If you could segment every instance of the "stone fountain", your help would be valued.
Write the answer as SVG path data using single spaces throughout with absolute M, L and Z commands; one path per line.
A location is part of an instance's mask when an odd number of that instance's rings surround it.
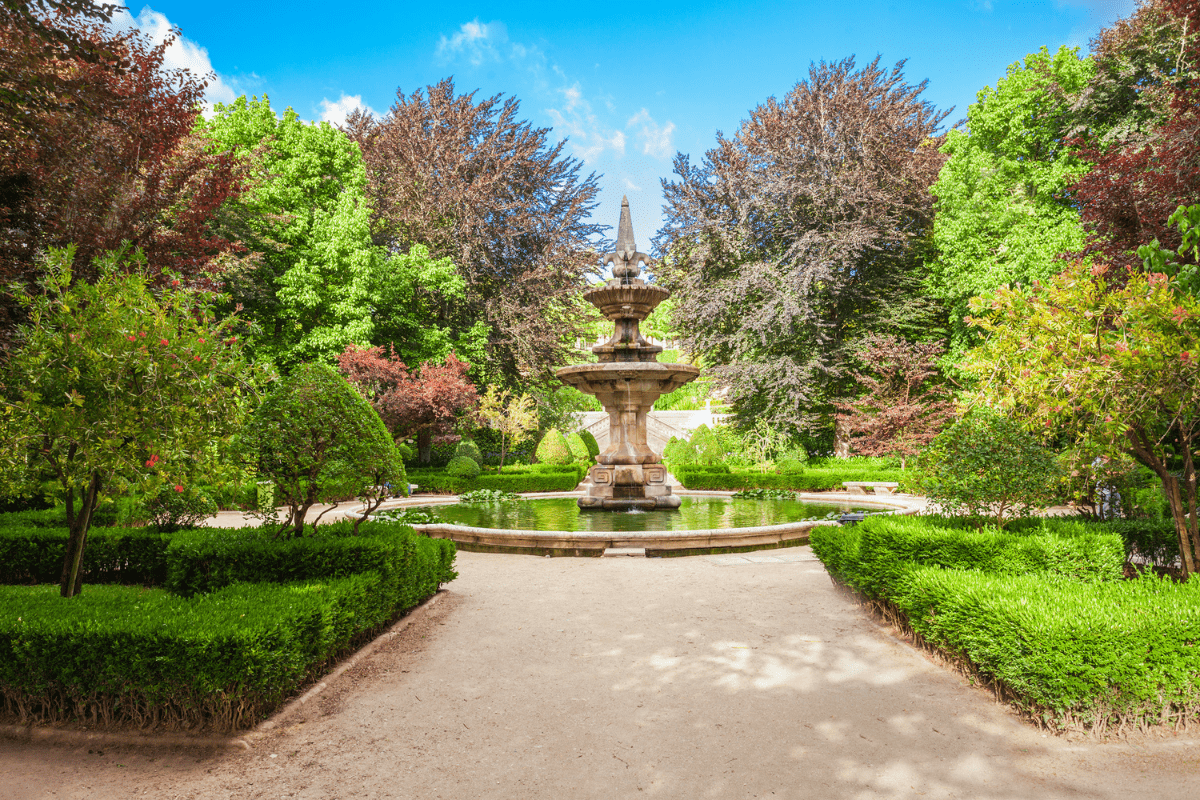
M 627 197 L 623 198 L 615 252 L 602 256 L 603 266 L 612 265 L 613 278 L 584 292 L 584 298 L 596 306 L 605 317 L 616 324 L 612 339 L 593 348 L 600 362 L 564 367 L 555 373 L 561 381 L 597 398 L 609 416 L 610 444 L 596 459 L 597 464 L 591 468 L 589 493 L 578 500 L 579 507 L 612 510 L 679 508 L 681 498 L 672 495 L 660 457 L 647 445 L 646 420 L 656 399 L 697 378 L 700 370 L 692 365 L 658 363 L 656 358 L 663 348 L 650 343 L 640 335 L 639 325 L 670 293 L 639 278 L 641 264 L 652 265 L 651 259 L 636 249 Z

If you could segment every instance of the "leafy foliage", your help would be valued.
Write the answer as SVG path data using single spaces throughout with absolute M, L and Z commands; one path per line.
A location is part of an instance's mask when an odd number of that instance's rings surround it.
M 594 262 L 593 241 L 603 228 L 588 222 L 598 192 L 595 175 L 580 177 L 581 162 L 563 155 L 564 142 L 549 144 L 547 131 L 518 120 L 519 102 L 499 95 L 476 101 L 474 94 L 457 95 L 451 79 L 407 95 L 398 91 L 395 103 L 381 121 L 360 110 L 347 119 L 346 131 L 362 150 L 368 172 L 376 242 L 397 253 L 423 244 L 434 258 L 452 258 L 466 283 L 464 299 L 439 304 L 430 322 L 456 332 L 468 331 L 481 321 L 487 330 L 486 361 L 475 364 L 479 375 L 494 381 L 526 381 L 523 375 L 544 376 L 551 367 L 566 363 L 587 319 L 574 300 Z
M 991 518 L 1001 527 L 1014 517 L 1029 516 L 1044 508 L 1053 499 L 1057 473 L 1054 459 L 1035 439 L 1015 422 L 1001 415 L 980 410 L 966 416 L 938 435 L 921 454 L 917 462 L 921 485 L 929 499 L 949 513 Z
M 472 479 L 476 477 L 480 474 L 481 470 L 479 463 L 467 456 L 455 456 L 446 466 L 446 473 L 453 477 Z
M 382 347 L 361 349 L 351 345 L 338 357 L 340 371 L 367 396 L 395 438 L 416 437 L 420 464 L 430 463 L 434 435 L 450 432 L 458 419 L 471 411 L 479 400 L 476 389 L 465 376 L 471 366 L 450 353 L 442 364 L 426 362 L 418 372 L 410 372 L 405 364 L 393 354 L 387 355 Z
M 511 395 L 508 390 L 501 390 L 492 384 L 478 405 L 477 416 L 485 426 L 497 432 L 500 437 L 500 452 L 499 469 L 503 469 L 505 459 L 510 449 L 529 439 L 538 426 L 538 418 L 534 398 L 528 394 L 523 394 L 518 397 Z
M 194 485 L 176 487 L 164 485 L 158 491 L 146 504 L 150 519 L 159 532 L 170 533 L 178 530 L 194 528 L 205 519 L 217 513 L 217 505 L 211 499 Z
M 928 384 L 937 377 L 936 359 L 943 349 L 940 343 L 910 343 L 889 335 L 869 334 L 864 341 L 863 360 L 876 375 L 855 374 L 866 393 L 857 402 L 837 404 L 845 413 L 838 416 L 851 438 L 851 450 L 866 456 L 898 455 L 903 469 L 906 459 L 918 453 L 952 419 L 954 407 L 941 387 Z
M 403 465 L 392 439 L 370 404 L 330 367 L 308 363 L 274 385 L 242 432 L 245 445 L 253 456 L 260 475 L 275 482 L 274 503 L 288 507 L 283 529 L 290 528 L 295 536 L 303 535 L 306 513 L 315 503 L 332 501 L 336 505 L 341 499 L 371 492 L 371 487 L 406 483 Z
M 536 454 L 539 464 L 564 465 L 570 463 L 574 460 L 565 438 L 557 428 L 550 428 L 543 436 L 537 447 Z
M 430 323 L 438 303 L 463 300 L 464 283 L 449 259 L 431 259 L 423 246 L 394 257 L 373 242 L 365 165 L 359 148 L 330 123 L 305 123 L 290 107 L 278 118 L 264 95 L 263 99 L 242 97 L 229 105 L 216 105 L 212 119 L 199 121 L 197 129 L 210 138 L 213 151 L 229 151 L 253 166 L 256 177 L 246 193 L 221 208 L 222 231 L 251 247 L 255 255 L 234 266 L 223 275 L 233 304 L 241 304 L 247 317 L 260 323 L 263 333 L 251 344 L 256 353 L 286 367 L 308 360 L 331 362 L 349 345 L 367 346 L 387 341 L 401 357 L 417 361 L 444 358 L 456 343 L 445 328 Z
M 491 489 L 477 489 L 471 491 L 465 492 L 459 495 L 459 502 L 464 503 L 485 503 L 508 502 L 520 499 L 518 495 L 511 492 Z
M 193 133 L 196 109 L 203 99 L 205 83 L 186 71 L 164 68 L 172 36 L 156 44 L 140 33 L 116 34 L 80 3 L 71 0 L 40 5 L 70 12 L 49 17 L 33 12 L 27 3 L 6 1 L 0 21 L 0 74 L 5 75 L 0 95 L 0 286 L 16 281 L 31 289 L 41 278 L 47 248 L 75 246 L 79 259 L 75 277 L 89 281 L 98 277 L 91 264 L 101 254 L 130 243 L 144 252 L 155 275 L 171 273 L 185 280 L 205 283 L 219 267 L 214 257 L 231 251 L 231 242 L 215 234 L 211 225 L 216 208 L 241 190 L 244 168 L 233 156 L 208 151 L 204 138 Z M 0 347 L 22 317 L 11 296 L 0 303 Z
M 1097 442 L 1113 451 L 1124 451 L 1159 476 L 1176 523 L 1185 575 L 1200 567 L 1200 535 L 1197 528 L 1197 484 L 1194 456 L 1200 437 L 1200 302 L 1190 294 L 1174 291 L 1165 273 L 1132 273 L 1114 285 L 1079 263 L 1052 280 L 1025 291 L 1004 288 L 981 298 L 973 305 L 979 327 L 989 335 L 983 345 L 972 353 L 967 369 L 980 379 L 976 403 L 998 403 L 1047 430 L 1062 432 L 1072 442 Z
M 4 404 L 0 437 L 7 444 L 0 456 L 0 483 L 19 486 L 39 464 L 48 467 L 65 499 L 72 541 L 63 570 L 62 593 L 69 598 L 79 591 L 78 570 L 91 520 L 103 494 L 143 480 L 151 492 L 163 484 L 184 485 L 190 462 L 211 443 L 229 440 L 255 391 L 237 338 L 228 333 L 235 320 L 218 320 L 207 296 L 179 286 L 178 280 L 158 291 L 151 288 L 144 257 L 116 252 L 96 261 L 94 283 L 74 279 L 74 250 L 50 251 L 38 293 L 18 294 L 27 323 L 18 330 L 19 349 L 7 361 L 0 376 Z
M 931 189 L 937 199 L 933 230 L 937 256 L 931 263 L 928 281 L 931 291 L 951 307 L 951 351 L 956 358 L 974 341 L 974 332 L 963 322 L 969 298 L 1003 284 L 1048 278 L 1062 269 L 1057 254 L 1082 247 L 1084 236 L 1078 212 L 1068 191 L 1089 166 L 1066 145 L 1066 133 L 1075 120 L 1069 110 L 1070 98 L 1084 90 L 1096 71 L 1091 59 L 1080 59 L 1075 49 L 1062 47 L 1053 55 L 1044 48 L 1011 65 L 995 87 L 985 87 L 968 110 L 966 130 L 950 130 L 941 149 L 948 157 Z
M 945 116 L 919 97 L 926 84 L 906 85 L 901 61 L 889 72 L 880 68 L 878 59 L 858 70 L 852 57 L 836 63 L 819 63 L 781 100 L 770 99 L 754 110 L 732 139 L 720 136 L 700 167 L 693 167 L 685 155 L 675 157 L 675 181 L 665 182 L 666 226 L 654 243 L 664 255 L 657 278 L 675 294 L 675 319 L 685 352 L 703 353 L 743 424 L 762 418 L 775 428 L 792 433 L 831 425 L 832 401 L 847 394 L 857 338 L 869 330 L 927 332 L 936 315 L 920 291 L 933 209 L 928 190 L 943 160 L 933 138 Z

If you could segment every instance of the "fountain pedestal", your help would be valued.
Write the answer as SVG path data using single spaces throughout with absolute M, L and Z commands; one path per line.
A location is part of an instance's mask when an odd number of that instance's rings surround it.
M 678 508 L 681 500 L 672 495 L 660 457 L 647 446 L 646 418 L 656 399 L 697 378 L 700 369 L 692 365 L 658 363 L 656 357 L 663 349 L 647 341 L 640 335 L 640 324 L 670 293 L 639 278 L 640 263 L 651 264 L 649 257 L 636 251 L 627 199 L 623 199 L 616 252 L 604 256 L 604 263 L 613 265 L 613 279 L 587 290 L 583 297 L 597 307 L 615 325 L 612 339 L 593 348 L 600 363 L 564 367 L 555 372 L 560 381 L 597 397 L 610 419 L 610 445 L 597 458 L 597 465 L 590 470 L 591 485 L 587 496 L 578 499 L 579 507 L 612 510 Z

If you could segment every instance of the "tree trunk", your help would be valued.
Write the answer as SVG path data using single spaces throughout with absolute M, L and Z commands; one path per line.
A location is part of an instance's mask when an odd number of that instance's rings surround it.
M 99 471 L 94 471 L 87 489 L 83 494 L 78 515 L 74 513 L 74 488 L 67 490 L 67 510 L 69 533 L 62 575 L 60 581 L 60 595 L 64 598 L 76 597 L 82 590 L 82 574 L 81 565 L 87 536 L 101 486 Z
M 432 458 L 432 431 L 427 429 L 420 431 L 417 435 L 418 457 L 419 464 L 423 466 L 430 465 Z
M 503 469 L 504 464 L 507 453 L 507 438 L 503 433 L 501 436 L 501 443 L 500 458 L 498 470 L 498 474 L 501 474 Z
M 839 458 L 848 458 L 850 455 L 850 440 L 849 431 L 846 424 L 840 419 L 835 419 L 834 457 Z
M 1179 542 L 1179 546 L 1184 579 L 1195 572 L 1196 565 L 1192 550 L 1191 534 L 1181 495 L 1179 481 L 1171 475 L 1162 479 L 1163 487 L 1168 499 Z

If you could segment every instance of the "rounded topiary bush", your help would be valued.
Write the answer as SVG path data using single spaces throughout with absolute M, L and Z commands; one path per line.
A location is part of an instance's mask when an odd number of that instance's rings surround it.
M 476 461 L 469 457 L 460 455 L 453 458 L 448 464 L 446 468 L 446 473 L 454 477 L 472 479 L 479 476 L 481 471 L 481 467 Z
M 587 447 L 579 433 L 573 433 L 565 437 L 566 443 L 572 457 L 572 460 L 585 462 L 591 459 Z
M 456 457 L 465 457 L 471 459 L 480 465 L 483 464 L 484 460 L 480 449 L 474 440 L 468 439 L 462 439 L 458 444 L 455 454 Z
M 696 454 L 696 463 L 710 465 L 723 463 L 725 454 L 716 434 L 705 425 L 701 424 L 693 432 L 689 440 Z
M 804 463 L 792 455 L 788 455 L 776 462 L 775 468 L 778 473 L 787 475 L 792 474 L 800 474 L 804 472 Z
M 588 451 L 589 459 L 594 460 L 600 453 L 600 449 L 597 441 L 595 437 L 590 431 L 583 430 L 578 432 Z
M 663 458 L 670 469 L 697 463 L 697 457 L 695 449 L 689 442 L 672 436 L 664 448 Z
M 551 428 L 544 435 L 536 450 L 536 456 L 539 463 L 547 464 L 564 465 L 572 463 L 572 456 L 564 436 L 555 428 Z

